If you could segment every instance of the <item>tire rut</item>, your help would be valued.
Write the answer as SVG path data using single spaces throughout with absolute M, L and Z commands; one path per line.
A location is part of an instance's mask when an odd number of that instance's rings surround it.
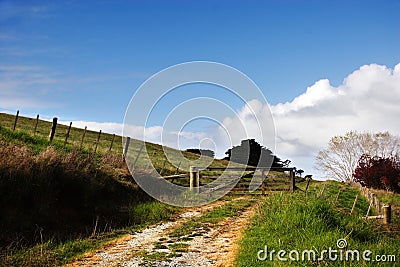
M 168 266 L 228 266 L 232 265 L 237 251 L 237 243 L 250 218 L 254 215 L 256 204 L 239 211 L 237 215 L 233 217 L 229 217 L 224 219 L 216 225 L 210 225 L 204 228 L 197 229 L 195 234 L 183 241 L 182 238 L 178 240 L 172 240 L 168 235 L 175 229 L 187 221 L 192 220 L 214 209 L 227 203 L 229 201 L 219 201 L 206 206 L 194 208 L 181 214 L 175 221 L 161 223 L 143 230 L 134 234 L 124 236 L 109 243 L 98 250 L 84 256 L 75 262 L 66 266 L 72 267 L 85 266 L 122 266 L 126 267 L 141 266 L 155 266 L 159 267 Z M 169 249 L 174 245 L 184 246 L 183 251 Z M 234 201 L 240 201 L 239 198 Z

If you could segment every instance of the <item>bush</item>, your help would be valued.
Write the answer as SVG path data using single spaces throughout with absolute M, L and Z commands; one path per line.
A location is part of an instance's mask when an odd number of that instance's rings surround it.
M 356 182 L 360 182 L 362 185 L 378 189 L 383 189 L 390 190 L 396 192 L 400 192 L 400 163 L 399 158 L 395 157 L 382 158 L 380 157 L 371 157 L 368 155 L 363 155 L 359 160 L 356 168 L 353 174 L 354 180 Z
M 98 229 L 109 229 L 129 225 L 130 220 L 128 212 L 128 207 L 150 199 L 137 186 L 129 182 L 125 182 L 125 176 L 130 176 L 125 164 L 119 157 L 111 155 L 103 156 L 89 154 L 73 149 L 67 153 L 58 151 L 51 145 L 37 155 L 25 146 L 7 143 L 0 140 L 0 230 L 0 249 L 12 243 L 17 239 L 23 240 L 22 245 L 35 244 L 40 238 L 39 231 L 45 239 L 55 238 L 61 240 L 75 236 L 84 236 L 92 232 L 95 218 L 99 217 Z

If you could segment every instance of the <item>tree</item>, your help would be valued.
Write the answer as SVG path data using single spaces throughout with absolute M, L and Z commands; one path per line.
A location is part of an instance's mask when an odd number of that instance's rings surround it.
M 400 149 L 400 136 L 394 136 L 387 132 L 381 133 L 381 132 L 373 134 L 369 133 L 358 133 L 354 131 L 350 131 L 343 136 L 333 136 L 329 142 L 327 147 L 319 152 L 316 158 L 316 169 L 323 171 L 328 179 L 335 179 L 339 181 L 353 181 L 353 173 L 358 163 L 358 161 L 362 155 L 377 156 L 384 158 L 399 155 Z
M 301 178 L 303 176 L 301 175 L 305 172 L 303 171 L 305 170 L 299 169 L 295 171 L 297 175 L 298 174 Z
M 272 151 L 262 146 L 254 139 L 248 139 L 246 140 L 242 140 L 240 146 L 235 146 L 228 150 L 224 153 L 228 156 L 223 159 L 229 160 L 234 162 L 248 165 L 252 166 L 269 167 L 269 166 L 276 167 L 282 167 L 283 165 L 281 159 L 274 155 Z
M 187 152 L 189 152 L 205 156 L 214 158 L 215 154 L 214 151 L 207 149 L 202 149 L 193 148 L 189 149 L 186 149 Z
M 362 185 L 379 189 L 383 189 L 390 190 L 396 192 L 400 192 L 400 162 L 398 157 L 392 157 L 384 158 L 376 156 L 372 157 L 368 155 L 362 155 L 354 172 L 353 176 L 355 182 L 360 182 Z

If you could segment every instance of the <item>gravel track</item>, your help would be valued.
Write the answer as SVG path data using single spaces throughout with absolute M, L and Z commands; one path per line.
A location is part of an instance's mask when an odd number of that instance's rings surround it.
M 187 221 L 195 218 L 215 208 L 224 204 L 222 200 L 209 205 L 192 209 L 180 215 L 176 221 L 162 223 L 147 228 L 140 232 L 122 237 L 107 244 L 97 251 L 86 255 L 77 261 L 69 265 L 70 267 L 85 266 L 119 266 L 123 267 L 146 266 L 168 267 L 173 266 L 230 266 L 236 254 L 237 248 L 236 242 L 241 238 L 241 234 L 250 218 L 253 216 L 255 205 L 247 208 L 234 217 L 227 218 L 216 225 L 210 225 L 203 229 L 196 229 L 196 234 L 192 237 L 188 238 L 184 241 L 172 240 L 168 235 L 172 230 L 178 227 Z M 169 246 L 175 243 L 183 244 L 188 248 L 181 252 L 170 251 Z M 151 259 L 145 255 L 157 254 L 162 255 L 168 255 L 168 259 Z

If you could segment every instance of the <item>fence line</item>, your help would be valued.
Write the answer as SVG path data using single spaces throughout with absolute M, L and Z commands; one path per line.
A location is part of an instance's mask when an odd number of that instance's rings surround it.
M 390 223 L 391 219 L 391 206 L 383 203 L 377 198 L 376 194 L 372 192 L 369 188 L 364 186 L 359 183 L 355 183 L 355 186 L 360 190 L 360 194 L 365 197 L 366 197 L 370 205 L 366 215 L 367 219 L 369 217 L 370 209 L 373 208 L 378 214 L 378 216 L 370 216 L 373 217 L 381 218 L 385 219 L 383 220 L 385 224 Z
M 372 208 L 376 210 L 377 213 L 381 215 L 382 213 L 383 208 L 384 204 L 378 199 L 375 193 L 374 193 L 368 188 L 364 186 L 363 186 L 359 183 L 355 183 L 355 186 L 359 189 L 362 196 L 366 197 Z
M 261 171 L 262 182 L 259 189 L 261 195 L 266 195 L 266 191 L 273 191 L 277 190 L 284 191 L 292 191 L 296 190 L 294 168 L 259 168 L 247 166 L 244 171 L 251 172 L 255 175 L 256 170 Z M 87 125 L 83 130 L 81 140 L 77 141 L 76 134 L 74 138 L 71 137 L 72 122 L 70 122 L 65 133 L 61 134 L 62 141 L 64 148 L 69 142 L 68 141 L 73 139 L 76 142 L 80 143 L 79 150 L 83 149 L 85 138 L 87 135 Z M 196 180 L 187 179 L 189 184 L 190 182 L 195 191 L 199 186 L 214 180 L 214 177 L 210 176 L 201 177 L 199 172 L 203 170 L 198 168 L 198 173 L 191 176 Z M 285 172 L 289 172 L 290 176 L 284 182 L 273 179 L 267 179 L 265 172 L 267 169 L 272 171 Z M 51 127 L 48 137 L 49 142 L 52 142 L 55 138 L 59 139 L 60 135 L 56 135 L 56 130 L 60 132 L 61 127 L 57 127 L 58 122 L 58 118 L 54 117 L 51 122 Z M 185 175 L 179 174 L 179 171 L 181 163 L 180 162 L 177 168 L 176 165 L 172 172 L 170 169 L 165 175 L 170 175 L 167 179 L 173 180 L 185 177 L 190 178 L 190 172 Z M 32 125 L 34 136 L 38 133 L 45 136 L 47 125 L 38 128 L 39 122 L 39 113 Z M 243 178 L 234 189 L 237 194 L 241 194 L 248 186 L 250 182 Z M 102 131 L 100 129 L 94 142 L 94 153 L 96 153 L 100 144 L 100 139 Z M 230 171 L 241 170 L 244 168 L 225 168 L 207 168 L 211 171 Z M 122 155 L 125 157 L 128 151 L 131 138 L 127 136 L 124 149 L 122 149 Z M 17 129 L 17 125 L 20 111 L 18 110 L 15 116 L 14 123 L 10 125 L 13 130 Z M 161 167 L 160 175 L 163 175 L 165 170 L 167 169 L 167 159 L 164 159 L 160 167 Z M 145 145 L 143 143 L 134 161 L 134 166 L 136 165 Z M 112 134 L 111 144 L 106 149 L 108 154 L 112 149 L 116 134 Z M 153 151 L 152 158 L 157 152 Z M 26 129 L 25 123 L 22 128 Z M 89 143 L 86 141 L 85 146 Z M 32 126 L 28 125 L 28 129 Z M 207 181 L 203 179 L 207 177 Z M 27 118 L 30 120 L 33 118 Z M 101 146 L 103 149 L 104 145 Z
M 67 142 L 71 139 L 71 131 L 73 132 L 76 130 L 72 130 L 72 122 L 66 125 L 66 132 L 59 134 L 59 127 L 57 127 L 59 123 L 57 117 L 53 117 L 53 119 L 49 122 L 45 120 L 45 124 L 50 123 L 48 135 L 45 133 L 43 133 L 43 129 L 45 129 L 48 127 L 39 127 L 40 117 L 39 113 L 36 116 L 36 118 L 26 117 L 21 118 L 19 109 L 15 114 L 4 114 L 6 115 L 15 116 L 12 122 L 8 122 L 9 123 L 8 127 L 13 131 L 18 130 L 16 129 L 21 128 L 26 131 L 30 132 L 32 131 L 34 136 L 37 136 L 39 132 L 42 137 L 47 136 L 48 141 L 52 142 L 56 137 L 58 141 L 62 137 L 62 142 L 64 147 L 71 142 Z M 84 129 L 78 129 L 83 131 L 82 138 L 80 142 L 75 140 L 74 142 L 80 143 L 79 150 L 83 149 L 86 134 L 88 130 L 86 125 Z M 100 132 L 94 131 L 97 135 L 97 139 L 94 143 L 94 152 L 96 153 L 97 149 L 100 144 L 100 138 L 102 130 L 98 131 Z M 110 153 L 114 145 L 115 141 L 116 134 L 109 134 L 113 136 L 109 146 L 108 146 L 107 152 Z M 22 127 L 20 120 L 22 119 L 33 120 L 32 126 L 26 123 L 26 121 Z M 87 143 L 84 145 L 87 146 Z

